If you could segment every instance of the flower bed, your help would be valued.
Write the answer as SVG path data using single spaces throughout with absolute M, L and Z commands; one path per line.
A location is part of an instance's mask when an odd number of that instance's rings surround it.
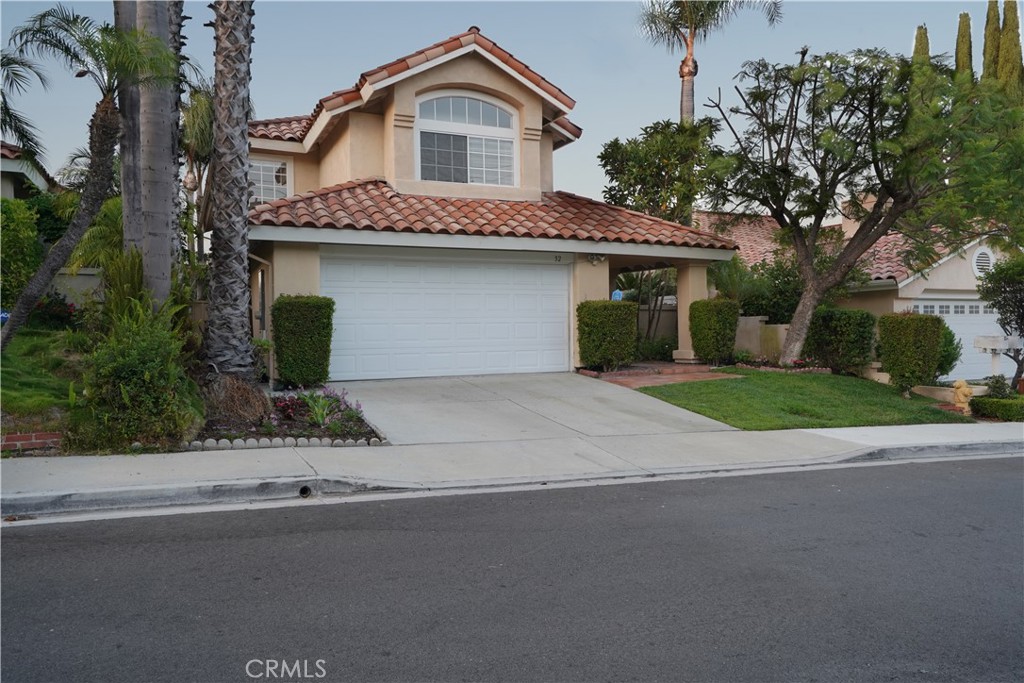
M 273 410 L 269 418 L 259 423 L 236 421 L 210 421 L 189 445 L 191 450 L 208 449 L 303 446 L 335 446 L 382 445 L 388 442 L 365 421 L 359 402 L 350 400 L 345 389 L 340 394 L 329 388 L 325 389 L 284 393 L 272 397 Z

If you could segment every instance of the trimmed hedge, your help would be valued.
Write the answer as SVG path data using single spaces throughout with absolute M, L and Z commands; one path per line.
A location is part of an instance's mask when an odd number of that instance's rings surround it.
M 335 303 L 331 298 L 311 295 L 297 296 L 281 295 L 274 302 L 271 309 L 273 346 L 277 363 L 276 371 L 279 381 L 290 387 L 311 387 L 320 385 L 328 379 Z
M 738 301 L 724 298 L 693 301 L 689 309 L 689 318 L 691 339 L 695 355 L 704 362 L 717 365 L 728 361 L 732 356 L 734 351 L 740 308 Z
M 1010 422 L 1024 422 L 1024 398 L 1015 398 L 1003 399 L 984 396 L 971 399 L 969 404 L 973 415 L 977 417 L 983 417 L 994 418 Z
M 805 344 L 805 355 L 816 359 L 822 366 L 830 368 L 833 374 L 856 374 L 872 360 L 876 317 L 869 312 L 863 310 L 820 307 L 814 313 Z
M 577 307 L 577 326 L 580 360 L 584 367 L 605 371 L 613 370 L 631 363 L 636 359 L 637 337 L 637 322 L 638 304 L 634 302 L 593 300 L 581 302 Z
M 879 318 L 879 344 L 882 369 L 890 375 L 890 384 L 905 393 L 913 386 L 930 383 L 934 378 L 940 360 L 943 320 L 937 316 L 905 312 L 884 315 Z

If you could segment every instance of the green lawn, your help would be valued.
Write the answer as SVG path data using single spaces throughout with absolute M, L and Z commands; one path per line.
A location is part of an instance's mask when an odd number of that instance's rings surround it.
M 911 400 L 904 399 L 894 388 L 868 380 L 830 374 L 769 372 L 752 370 L 730 369 L 723 372 L 742 375 L 741 379 L 697 381 L 642 388 L 641 391 L 680 407 L 745 430 L 756 430 L 974 422 L 969 418 L 935 408 L 935 401 L 915 395 Z
M 80 377 L 80 364 L 64 351 L 63 332 L 45 329 L 22 328 L 0 358 L 0 406 L 4 414 L 4 431 L 42 431 L 60 428 L 63 413 L 68 407 L 69 384 L 72 379 Z M 76 385 L 81 388 L 80 380 Z

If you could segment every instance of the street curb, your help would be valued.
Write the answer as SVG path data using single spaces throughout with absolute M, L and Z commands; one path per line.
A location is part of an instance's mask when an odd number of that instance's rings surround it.
M 928 444 L 891 447 L 868 447 L 812 460 L 781 460 L 769 463 L 745 463 L 671 468 L 555 476 L 540 478 L 514 477 L 483 480 L 453 480 L 449 482 L 418 483 L 315 476 L 227 480 L 189 484 L 137 486 L 79 491 L 54 491 L 5 495 L 0 502 L 0 515 L 14 518 L 31 516 L 220 504 L 237 504 L 328 496 L 343 496 L 376 491 L 406 492 L 480 490 L 512 486 L 577 483 L 641 478 L 652 480 L 682 475 L 723 474 L 748 470 L 769 472 L 774 469 L 880 461 L 895 461 L 919 458 L 1024 455 L 1024 440 L 997 442 L 980 442 L 965 444 Z

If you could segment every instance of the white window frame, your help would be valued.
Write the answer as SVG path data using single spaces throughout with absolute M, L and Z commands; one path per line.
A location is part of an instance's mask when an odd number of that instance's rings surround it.
M 294 185 L 294 158 L 290 156 L 264 155 L 250 155 L 250 164 L 263 163 L 284 163 L 286 168 L 286 180 L 285 197 L 289 197 L 295 194 Z
M 513 152 L 513 185 L 506 185 L 486 183 L 428 180 L 423 182 L 437 182 L 455 186 L 465 185 L 479 187 L 516 188 L 521 186 L 520 172 L 521 160 L 520 128 L 518 111 L 502 100 L 477 91 L 453 89 L 431 91 L 420 96 L 415 99 L 415 121 L 413 129 L 414 141 L 414 160 L 416 180 L 423 181 L 421 162 L 421 132 L 427 132 L 511 140 Z M 443 97 L 464 97 L 476 99 L 494 105 L 511 116 L 511 128 L 504 128 L 421 119 L 419 115 L 420 103 Z

